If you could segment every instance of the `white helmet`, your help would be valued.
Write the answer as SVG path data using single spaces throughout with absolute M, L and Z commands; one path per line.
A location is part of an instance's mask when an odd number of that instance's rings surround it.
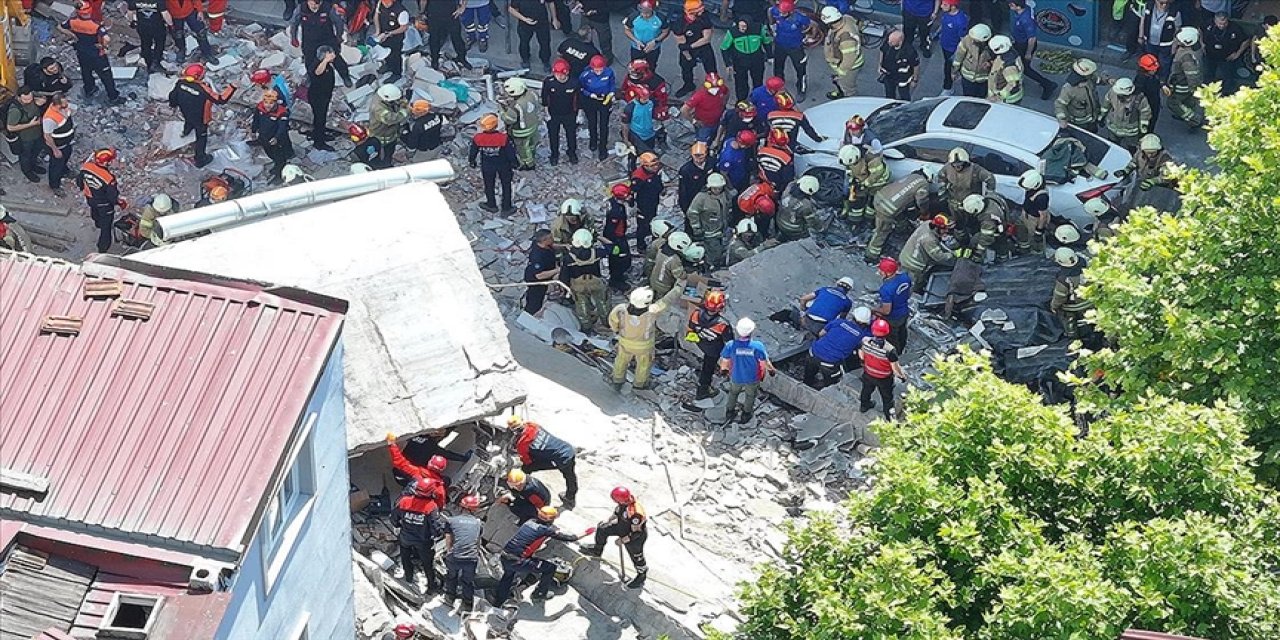
M 656 238 L 660 238 L 670 233 L 672 227 L 671 227 L 670 223 L 663 219 L 652 220 L 650 226 L 652 235 Z
M 158 213 L 167 213 L 171 211 L 172 207 L 172 200 L 167 194 L 159 193 L 154 195 L 151 201 L 151 208 Z
M 985 199 L 982 195 L 972 194 L 962 200 L 962 208 L 968 213 L 972 215 L 979 215 L 986 207 L 986 203 Z
M 1101 216 L 1110 209 L 1109 203 L 1103 197 L 1094 197 L 1084 203 L 1084 210 L 1089 214 L 1095 217 Z
M 990 38 L 988 45 L 992 52 L 998 55 L 1002 55 L 1012 49 L 1012 40 L 1007 36 L 1000 34 Z
M 845 166 L 849 166 L 859 161 L 862 155 L 861 151 L 857 146 L 851 145 L 845 145 L 838 150 L 838 158 L 840 163 Z
M 1054 261 L 1061 266 L 1067 267 L 1071 267 L 1076 265 L 1078 261 L 1078 257 L 1075 251 L 1067 247 L 1060 247 L 1054 252 Z
M 744 338 L 751 336 L 756 331 L 756 325 L 754 321 L 749 318 L 740 318 L 735 325 L 735 331 L 739 338 Z
M 851 290 L 855 287 L 855 283 L 852 278 L 845 276 L 847 277 L 842 277 L 837 280 L 837 285 L 847 290 Z
M 1163 147 L 1162 142 L 1159 136 L 1153 133 L 1148 133 L 1140 139 L 1139 147 L 1141 151 L 1160 151 Z
M 376 91 L 379 98 L 386 102 L 394 102 L 400 100 L 403 94 L 400 88 L 393 84 L 384 84 Z
M 1045 183 L 1042 175 L 1038 170 L 1030 169 L 1023 173 L 1018 180 L 1018 185 L 1025 190 L 1035 190 L 1040 188 Z
M 736 231 L 738 234 L 751 233 L 758 233 L 758 226 L 752 218 L 748 217 L 739 221 L 736 227 Z
M 576 248 L 589 248 L 592 246 L 594 238 L 592 232 L 587 229 L 578 229 L 573 234 L 571 240 L 572 246 Z
M 667 237 L 667 245 L 673 250 L 681 253 L 692 244 L 692 241 L 686 233 L 681 231 L 674 231 Z
M 1060 244 L 1068 245 L 1073 244 L 1079 241 L 1081 237 L 1079 231 L 1071 224 L 1063 224 L 1054 229 L 1054 236 Z
M 582 202 L 574 198 L 570 198 L 563 201 L 560 210 L 561 214 L 581 216 L 582 212 Z
M 1097 70 L 1097 64 L 1092 60 L 1085 58 L 1080 58 L 1075 61 L 1072 66 L 1072 70 L 1079 75 L 1085 77 L 1091 77 Z
M 1200 40 L 1200 31 L 1194 27 L 1186 26 L 1180 29 L 1175 36 L 1178 42 L 1184 46 L 1190 47 L 1196 45 Z
M 970 155 L 967 150 L 961 147 L 954 147 L 948 154 L 948 163 L 957 162 L 970 162 Z
M 651 288 L 642 286 L 635 289 L 630 293 L 628 299 L 631 306 L 639 308 L 644 308 L 649 306 L 653 301 L 654 293 Z
M 1132 79 L 1128 78 L 1118 78 L 1113 85 L 1113 89 L 1118 96 L 1129 96 L 1133 94 L 1136 88 Z
M 350 175 L 360 174 L 372 172 L 372 168 L 368 164 L 362 163 L 353 163 L 350 167 Z
M 682 251 L 682 256 L 687 260 L 695 263 L 702 260 L 705 256 L 706 251 L 703 246 L 696 244 L 692 244 Z
M 984 23 L 979 23 L 970 28 L 967 35 L 978 42 L 986 42 L 992 38 L 992 33 L 990 27 Z
M 714 173 L 709 174 L 706 181 L 706 186 L 709 188 L 724 188 L 727 186 L 727 182 L 725 178 L 721 173 Z
M 513 77 L 504 81 L 503 88 L 506 93 L 511 96 L 519 96 L 524 94 L 527 90 L 527 86 L 524 80 L 517 77 Z
M 872 312 L 867 306 L 860 306 L 853 310 L 853 318 L 857 323 L 867 325 L 871 323 L 872 319 Z
M 809 175 L 801 177 L 798 181 L 798 190 L 805 195 L 814 195 L 819 189 L 820 185 L 818 180 L 815 176 Z M 831 9 L 835 7 L 827 7 Z
M 305 176 L 305 174 L 300 167 L 294 164 L 286 164 L 281 171 L 281 178 L 285 184 L 289 184 Z
M 833 24 L 839 21 L 843 16 L 839 9 L 833 6 L 828 6 L 823 8 L 820 14 L 821 21 L 826 24 Z

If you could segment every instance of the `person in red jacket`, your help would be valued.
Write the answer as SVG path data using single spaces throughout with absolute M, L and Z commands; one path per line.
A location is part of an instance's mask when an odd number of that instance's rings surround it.
M 209 32 L 218 33 L 221 31 L 226 13 L 228 8 L 229 0 L 208 0 L 207 13 Z
M 400 496 L 393 511 L 393 522 L 397 521 L 400 528 L 399 539 L 404 581 L 415 584 L 416 561 L 420 561 L 425 575 L 425 584 L 419 585 L 422 590 L 429 593 L 438 589 L 440 580 L 434 569 L 435 549 L 435 537 L 443 531 L 441 521 L 443 517 L 442 510 L 446 500 L 446 492 L 444 484 L 437 473 L 428 467 L 418 467 L 409 462 L 404 456 L 396 442 L 395 434 L 387 432 L 386 437 L 393 467 L 414 479 Z
M 169 95 L 169 104 L 179 110 L 184 119 L 183 136 L 195 132 L 195 165 L 202 168 L 214 159 L 207 152 L 208 126 L 212 120 L 212 104 L 224 104 L 230 100 L 237 88 L 231 84 L 218 94 L 204 79 L 205 69 L 203 64 L 193 64 L 187 66 L 183 73 L 183 77 L 177 82 Z
M 190 29 L 197 43 L 205 64 L 216 64 L 218 59 L 209 43 L 206 26 L 202 18 L 204 11 L 202 0 L 165 0 L 166 11 L 163 15 L 177 49 L 179 61 L 185 61 L 187 56 L 186 43 L 186 30 Z
M 725 81 L 715 72 L 709 72 L 703 83 L 686 102 L 681 109 L 682 115 L 691 120 L 695 128 L 697 141 L 709 143 L 716 138 L 727 104 L 729 96 Z
M 760 235 L 767 237 L 773 214 L 776 212 L 777 198 L 776 192 L 768 182 L 759 182 L 750 185 L 739 193 L 737 200 L 737 207 L 743 217 L 752 217 L 756 223 Z

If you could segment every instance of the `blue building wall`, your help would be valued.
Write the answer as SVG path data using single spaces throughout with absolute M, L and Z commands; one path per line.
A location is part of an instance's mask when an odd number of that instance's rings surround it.
M 262 530 L 256 533 L 231 587 L 232 598 L 217 635 L 218 640 L 293 640 L 302 636 L 310 640 L 351 639 L 355 632 L 353 584 L 351 564 L 351 534 L 342 365 L 343 348 L 340 339 L 331 354 L 299 427 L 303 428 L 312 413 L 317 414 L 311 434 L 314 469 L 315 491 L 311 508 L 301 521 L 300 533 L 284 560 L 268 590 Z M 301 624 L 306 624 L 306 635 L 298 635 Z

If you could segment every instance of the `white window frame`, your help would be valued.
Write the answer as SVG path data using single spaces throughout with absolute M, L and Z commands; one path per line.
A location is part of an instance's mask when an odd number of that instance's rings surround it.
M 264 579 L 265 595 L 269 596 L 285 566 L 293 548 L 301 536 L 302 528 L 314 506 L 317 487 L 317 478 L 313 439 L 314 427 L 318 414 L 313 412 L 308 415 L 302 430 L 288 458 L 287 470 L 273 490 L 259 530 Z

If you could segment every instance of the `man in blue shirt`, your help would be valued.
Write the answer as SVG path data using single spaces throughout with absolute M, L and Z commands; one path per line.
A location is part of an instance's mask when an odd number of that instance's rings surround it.
M 967 33 L 970 23 L 969 15 L 959 9 L 959 0 L 941 0 L 940 6 L 941 10 L 940 19 L 939 44 L 944 56 L 944 70 L 952 69 L 954 56 L 960 41 Z M 951 95 L 953 83 L 953 74 L 949 72 L 943 72 L 943 95 Z
M 795 0 L 781 0 L 777 5 L 769 9 L 769 17 L 773 27 L 773 40 L 774 49 L 773 74 L 785 81 L 785 65 L 789 58 L 797 75 L 797 102 L 804 102 L 807 89 L 806 75 L 807 65 L 807 55 L 804 43 L 805 32 L 813 25 L 809 18 L 795 10 Z
M 919 49 L 924 57 L 928 58 L 932 56 L 930 36 L 931 26 L 934 19 L 938 16 L 940 0 L 902 0 L 902 11 L 904 40 L 909 46 L 918 35 L 919 43 Z
M 1012 36 L 1015 51 L 1022 57 L 1024 70 L 1024 77 L 1037 82 L 1042 88 L 1041 100 L 1049 100 L 1052 96 L 1058 85 L 1041 74 L 1032 66 L 1033 58 L 1037 45 L 1037 28 L 1033 13 L 1027 8 L 1027 0 L 1009 0 L 1008 5 L 1015 15 L 1012 27 Z
M 760 384 L 767 372 L 773 374 L 776 370 L 770 360 L 762 342 L 751 338 L 756 328 L 755 322 L 748 318 L 741 318 L 735 325 L 736 339 L 726 345 L 721 352 L 720 369 L 730 377 L 726 418 L 727 422 L 734 420 L 743 425 L 751 419 Z M 745 395 L 741 410 L 737 407 L 740 395 Z
M 890 327 L 890 332 L 886 339 L 894 346 L 900 354 L 905 352 L 907 333 L 907 323 L 910 313 L 909 301 L 912 287 L 911 277 L 906 272 L 900 272 L 897 260 L 890 257 L 885 257 L 880 260 L 878 269 L 883 281 L 879 291 L 880 306 L 875 309 L 875 315 L 886 320 Z
M 869 325 L 872 319 L 872 311 L 867 307 L 859 307 L 853 311 L 853 320 L 838 318 L 828 323 L 810 349 L 804 372 L 804 384 L 817 389 L 838 383 L 846 370 L 853 370 L 862 366 L 857 354 L 864 338 L 871 337 Z
M 816 336 L 824 329 L 829 322 L 845 315 L 853 307 L 849 294 L 855 285 L 850 277 L 841 277 L 835 286 L 823 287 L 801 297 L 798 302 L 798 308 L 793 310 L 796 325 Z
M 670 31 L 661 16 L 657 15 L 654 10 L 654 4 L 649 0 L 645 0 L 639 3 L 636 13 L 630 16 L 623 21 L 624 32 L 631 44 L 630 60 L 643 59 L 648 61 L 651 68 L 656 68 L 660 54 L 662 41 L 670 35 Z
M 755 149 L 758 141 L 755 132 L 750 130 L 742 130 L 735 137 L 726 141 L 721 151 L 717 169 L 719 173 L 723 174 L 735 190 L 741 191 L 749 185 L 751 175 L 753 174 Z

